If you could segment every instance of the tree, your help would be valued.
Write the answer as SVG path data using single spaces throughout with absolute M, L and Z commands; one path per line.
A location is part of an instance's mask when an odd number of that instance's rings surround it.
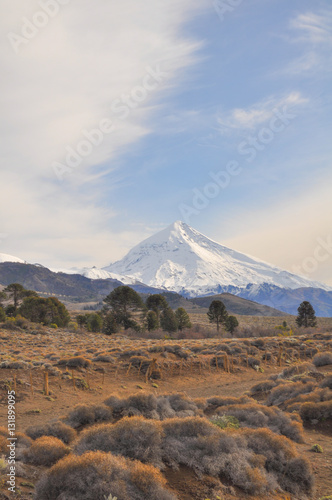
M 2 306 L 0 304 L 0 322 L 4 322 L 6 318 L 6 315 L 4 310 Z
M 8 298 L 12 300 L 16 312 L 16 310 L 20 301 L 29 294 L 32 295 L 34 294 L 35 296 L 38 295 L 34 292 L 26 290 L 21 284 L 17 283 L 14 283 L 9 285 L 4 289 L 4 293 L 8 296 Z
M 225 321 L 225 325 L 226 331 L 227 331 L 232 334 L 239 324 L 237 318 L 234 316 L 228 316 Z
M 185 328 L 191 328 L 192 325 L 191 324 L 189 316 L 185 309 L 181 307 L 180 307 L 175 311 L 175 315 L 177 320 L 178 325 L 178 329 L 181 331 Z
M 87 328 L 89 332 L 93 332 L 96 333 L 101 331 L 102 327 L 103 321 L 100 315 L 96 313 L 92 313 L 88 315 L 87 322 Z
M 227 311 L 225 306 L 222 301 L 217 300 L 213 300 L 210 305 L 209 308 L 208 313 L 207 313 L 210 323 L 216 323 L 217 327 L 217 331 L 219 332 L 220 326 L 220 324 L 225 323 L 227 316 L 228 316 Z
M 131 288 L 127 286 L 119 286 L 110 293 L 104 300 L 104 301 L 114 314 L 117 324 L 122 325 L 125 330 L 129 328 L 138 329 L 138 324 L 132 318 L 132 313 L 139 311 L 143 312 L 145 310 L 145 306 L 139 294 Z
M 3 302 L 5 301 L 7 297 L 5 292 L 1 291 L 3 292 L 0 292 L 0 304 L 1 308 L 3 306 Z
M 81 314 L 76 316 L 76 321 L 78 324 L 80 328 L 86 327 L 87 325 L 89 314 L 90 313 L 85 313 L 87 314 Z
M 148 312 L 147 317 L 147 327 L 148 331 L 152 331 L 157 329 L 159 326 L 159 322 L 158 317 L 155 311 L 152 310 Z
M 157 314 L 158 324 L 160 320 L 160 315 L 162 311 L 164 311 L 169 307 L 168 303 L 166 299 L 163 295 L 159 294 L 153 294 L 148 297 L 146 301 L 146 305 L 148 309 L 153 311 Z
M 160 319 L 160 323 L 163 330 L 169 332 L 176 332 L 178 329 L 178 325 L 176 317 L 174 311 L 169 307 L 162 312 Z
M 22 305 L 20 306 L 19 313 L 24 317 L 33 322 L 42 323 L 46 325 L 55 324 L 59 327 L 63 327 L 67 325 L 70 320 L 69 314 L 64 304 L 54 297 L 44 298 L 31 296 L 24 299 Z
M 118 332 L 118 325 L 116 321 L 115 315 L 113 313 L 109 313 L 104 316 L 103 321 L 102 332 L 106 334 L 107 335 L 111 335 Z
M 315 327 L 317 324 L 315 313 L 315 312 L 312 305 L 307 301 L 303 301 L 300 305 L 298 309 L 298 315 L 296 319 L 296 322 L 299 327 Z
M 6 306 L 5 311 L 6 316 L 10 317 L 14 317 L 16 315 L 17 311 L 17 310 L 13 304 L 10 304 Z

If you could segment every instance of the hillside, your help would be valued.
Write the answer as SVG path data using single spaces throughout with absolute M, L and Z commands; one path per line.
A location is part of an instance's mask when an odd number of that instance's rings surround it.
M 278 310 L 264 305 L 259 304 L 256 302 L 239 297 L 228 293 L 221 294 L 210 296 L 190 299 L 190 302 L 202 308 L 208 308 L 213 300 L 219 300 L 224 303 L 229 314 L 241 315 L 264 316 L 285 316 L 284 312 Z
M 104 297 L 122 283 L 112 279 L 102 280 L 92 280 L 81 275 L 77 274 L 68 275 L 64 273 L 55 273 L 44 267 L 27 264 L 15 263 L 5 262 L 7 263 L 0 263 L 0 282 L 3 286 L 14 282 L 22 284 L 25 288 L 34 290 L 40 292 L 61 297 L 72 298 L 83 300 L 97 300 Z

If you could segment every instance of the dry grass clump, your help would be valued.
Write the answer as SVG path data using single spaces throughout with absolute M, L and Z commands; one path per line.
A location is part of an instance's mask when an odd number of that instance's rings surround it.
M 87 368 L 92 364 L 90 360 L 85 358 L 81 356 L 74 356 L 76 357 L 68 358 L 63 358 L 59 360 L 57 364 L 60 365 L 64 365 L 71 368 Z
M 101 451 L 117 455 L 121 455 L 131 459 L 137 459 L 144 463 L 149 463 L 161 468 L 163 467 L 161 453 L 162 431 L 160 422 L 147 420 L 142 417 L 125 417 L 116 424 L 104 424 L 92 427 L 81 434 L 74 448 L 75 453 L 80 455 L 88 451 Z
M 325 353 L 319 353 L 314 356 L 313 360 L 313 364 L 317 367 L 325 366 L 328 365 L 332 365 L 332 354 L 331 352 L 327 352 Z
M 104 401 L 105 405 L 110 406 L 113 411 L 113 415 L 117 417 L 132 416 L 144 416 L 145 418 L 161 420 L 174 417 L 188 417 L 197 415 L 202 412 L 196 403 L 183 394 L 174 393 L 174 394 L 155 396 L 154 394 L 142 393 L 141 394 L 130 396 L 127 398 L 123 399 L 113 396 Z
M 176 500 L 175 496 L 166 489 L 166 481 L 156 468 L 136 461 L 132 462 L 122 457 L 118 457 L 100 452 L 92 452 L 79 456 L 70 456 L 62 460 L 49 470 L 36 485 L 35 500 L 97 500 L 107 498 L 111 495 L 119 500 Z
M 304 422 L 316 423 L 323 420 L 332 419 L 332 401 L 319 402 L 318 403 L 310 402 L 305 403 L 301 406 L 300 411 L 300 415 Z
M 158 419 L 157 406 L 157 399 L 155 395 L 147 393 L 141 393 L 143 394 L 134 395 L 127 398 L 122 399 L 115 396 L 111 396 L 103 402 L 104 404 L 111 407 L 114 416 L 120 417 L 129 416 L 143 416 L 146 418 L 153 418 Z
M 60 439 L 63 443 L 68 444 L 76 438 L 76 432 L 72 428 L 62 422 L 56 422 L 37 426 L 33 426 L 29 427 L 26 431 L 27 436 L 34 440 L 39 438 L 43 436 L 51 436 Z
M 272 380 L 267 380 L 257 384 L 250 389 L 250 395 L 256 395 L 262 393 L 267 393 L 271 391 L 277 384 Z
M 272 389 L 265 403 L 269 406 L 274 405 L 278 406 L 284 403 L 297 397 L 302 394 L 308 394 L 316 388 L 316 384 L 312 382 L 305 383 L 299 382 L 286 382 L 288 383 L 278 385 L 278 386 Z
M 112 409 L 102 404 L 100 405 L 76 405 L 72 411 L 66 416 L 65 422 L 71 427 L 75 429 L 85 425 L 87 425 L 99 422 L 112 421 Z
M 241 404 L 255 403 L 255 400 L 247 396 L 235 397 L 226 397 L 214 396 L 212 397 L 207 399 L 208 409 L 224 406 L 232 405 L 236 404 L 240 405 Z
M 48 436 L 42 436 L 34 441 L 32 445 L 28 449 L 24 451 L 22 459 L 25 462 L 31 463 L 35 465 L 51 466 L 70 452 L 69 448 L 60 440 L 54 437 Z
M 129 358 L 128 363 L 130 364 L 137 369 L 140 370 L 141 373 L 145 374 L 149 367 L 151 363 L 152 359 L 144 356 L 133 356 Z
M 291 378 L 294 376 L 315 371 L 317 371 L 315 367 L 312 363 L 306 362 L 299 364 L 287 367 L 278 375 L 278 378 L 287 379 Z
M 100 354 L 95 357 L 94 357 L 92 361 L 95 362 L 113 363 L 114 362 L 114 358 L 112 356 L 105 354 Z
M 222 408 L 217 411 L 217 414 L 223 416 L 231 416 L 236 418 L 240 424 L 241 427 L 258 428 L 268 428 L 277 434 L 285 436 L 294 441 L 300 443 L 304 442 L 303 428 L 301 423 L 293 420 L 291 415 L 284 412 L 274 407 L 267 407 L 263 405 L 250 403 L 252 404 L 237 405 L 233 405 Z

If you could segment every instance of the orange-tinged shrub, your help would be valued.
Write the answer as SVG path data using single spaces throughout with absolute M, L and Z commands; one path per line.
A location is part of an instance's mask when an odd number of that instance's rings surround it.
M 60 440 L 54 437 L 46 436 L 42 436 L 34 441 L 32 445 L 28 449 L 24 451 L 23 456 L 23 461 L 37 465 L 41 465 L 48 466 L 52 465 L 70 452 L 69 448 Z
M 106 498 L 110 495 L 115 496 L 119 500 L 164 500 L 176 500 L 174 495 L 165 489 L 165 480 L 158 470 L 151 466 L 135 461 L 131 461 L 121 457 L 116 457 L 109 453 L 95 452 L 89 452 L 81 456 L 68 456 L 54 466 L 44 475 L 36 486 L 36 500 L 57 500 L 61 499 L 80 500 L 100 500 Z

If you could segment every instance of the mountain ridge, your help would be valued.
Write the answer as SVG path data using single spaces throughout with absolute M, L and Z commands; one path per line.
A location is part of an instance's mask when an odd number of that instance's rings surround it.
M 181 221 L 177 221 L 171 225 L 135 246 L 120 260 L 104 268 L 105 271 L 127 276 L 155 287 L 173 291 L 192 297 L 219 293 L 223 287 L 230 286 L 242 288 L 249 284 L 258 285 L 265 283 L 291 289 L 306 287 L 320 288 L 327 291 L 331 289 L 329 286 L 294 274 L 258 259 L 226 247 L 205 236 Z

